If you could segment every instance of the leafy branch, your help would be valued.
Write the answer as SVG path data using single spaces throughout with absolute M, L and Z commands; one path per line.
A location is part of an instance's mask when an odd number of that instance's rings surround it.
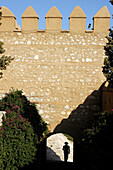
M 15 59 L 10 56 L 6 56 L 4 55 L 0 57 L 0 70 L 6 70 L 6 67 L 10 64 L 12 60 L 13 60 Z M 5 51 L 2 46 L 4 45 L 2 44 L 4 43 L 0 42 L 0 54 L 3 54 Z M 2 78 L 3 74 L 4 73 L 0 72 L 0 78 Z

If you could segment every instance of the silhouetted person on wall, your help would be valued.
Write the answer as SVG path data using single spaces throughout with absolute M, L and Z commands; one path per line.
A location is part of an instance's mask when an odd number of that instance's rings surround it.
M 67 162 L 68 158 L 68 154 L 70 154 L 70 146 L 68 146 L 68 142 L 65 142 L 65 145 L 64 145 L 62 150 L 64 151 L 64 161 Z

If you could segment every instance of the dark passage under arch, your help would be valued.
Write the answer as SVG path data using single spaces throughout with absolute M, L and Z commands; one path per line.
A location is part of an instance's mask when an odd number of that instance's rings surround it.
M 59 133 L 55 133 L 57 134 L 54 134 L 50 136 L 47 138 L 46 149 L 46 161 L 49 162 L 62 161 L 60 162 L 64 161 L 64 152 L 63 147 L 65 144 L 65 142 L 69 143 L 67 144 L 69 148 L 68 159 L 67 161 L 69 162 L 73 162 L 73 138 L 66 134 Z

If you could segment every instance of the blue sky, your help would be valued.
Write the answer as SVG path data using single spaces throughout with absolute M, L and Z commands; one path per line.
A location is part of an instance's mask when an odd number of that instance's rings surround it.
M 45 16 L 49 9 L 55 6 L 58 8 L 61 13 L 63 17 L 62 24 L 62 29 L 64 30 L 68 30 L 69 28 L 69 20 L 68 18 L 74 8 L 78 5 L 82 8 L 85 13 L 87 17 L 86 22 L 86 29 L 88 29 L 88 24 L 91 23 L 93 28 L 93 21 L 92 19 L 95 14 L 104 6 L 107 6 L 112 17 L 113 11 L 113 7 L 109 1 L 110 0 L 0 0 L 0 6 L 5 6 L 8 8 L 13 12 L 16 17 L 18 25 L 22 26 L 20 25 L 22 24 L 21 17 L 21 16 L 26 8 L 29 6 L 32 6 L 35 10 L 37 13 L 39 17 L 39 29 L 45 29 L 46 22 L 45 21 Z M 113 19 L 111 19 L 110 25 L 113 26 Z

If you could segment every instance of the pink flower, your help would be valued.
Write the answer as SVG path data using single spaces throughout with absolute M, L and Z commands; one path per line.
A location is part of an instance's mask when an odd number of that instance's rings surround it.
M 22 122 L 25 120 L 21 119 L 21 123 Z
M 94 131 L 94 129 L 91 129 L 91 131 Z
M 7 113 L 11 113 L 12 115 L 12 111 L 10 110 L 8 110 Z
M 83 131 L 86 132 L 86 130 Z
M 22 118 L 21 114 L 20 116 L 19 114 L 19 118 Z
M 19 108 L 19 106 L 15 106 L 15 108 Z
M 18 106 L 13 106 L 12 108 L 18 109 L 20 107 Z

